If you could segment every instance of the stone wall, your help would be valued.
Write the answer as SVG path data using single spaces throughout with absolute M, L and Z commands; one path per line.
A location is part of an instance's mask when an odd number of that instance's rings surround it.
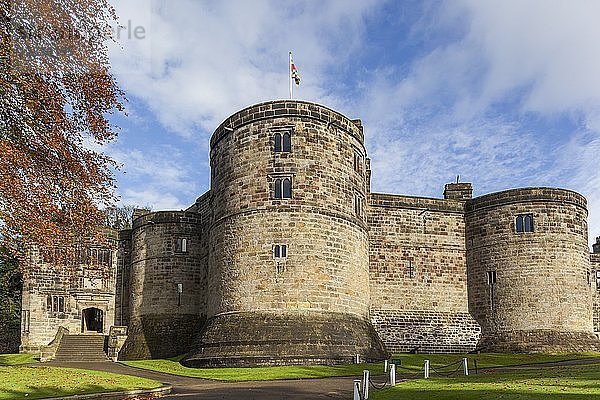
M 21 342 L 21 352 L 37 352 L 40 348 L 53 340 L 60 326 L 67 328 L 71 333 L 79 333 L 85 330 L 82 320 L 82 311 L 88 308 L 97 308 L 103 312 L 103 325 L 102 330 L 105 334 L 114 323 L 115 311 L 115 274 L 117 255 L 113 247 L 87 246 L 70 249 L 71 256 L 65 255 L 64 251 L 59 249 L 41 249 L 35 246 L 29 246 L 27 250 L 26 267 L 27 274 L 24 279 L 22 303 Z M 55 300 L 63 303 L 60 309 L 54 309 L 51 303 Z M 63 252 L 66 261 L 61 262 L 57 252 Z
M 586 201 L 583 196 L 567 190 L 543 188 L 530 188 L 510 190 L 484 196 L 467 202 L 467 238 L 469 301 L 470 312 L 483 328 L 480 347 L 487 351 L 581 351 L 598 349 L 598 342 L 593 334 L 591 293 L 588 281 L 589 265 L 589 252 L 587 242 Z M 518 215 L 533 215 L 533 232 L 516 232 L 515 222 Z M 490 274 L 494 275 L 495 283 L 490 282 Z
M 206 285 L 206 271 L 207 243 L 202 234 L 201 216 L 192 212 L 163 211 L 145 214 L 134 220 L 131 236 L 132 247 L 128 286 L 130 315 L 128 329 L 128 338 L 119 355 L 121 359 L 134 359 L 168 357 L 186 353 L 193 342 L 194 334 L 199 330 L 205 321 L 204 301 L 204 289 Z M 185 246 L 181 241 L 185 239 Z
M 213 220 L 210 235 L 207 309 L 213 329 L 217 330 L 221 320 L 231 320 L 226 315 L 235 314 L 241 323 L 248 320 L 242 313 L 279 312 L 283 321 L 287 312 L 315 312 L 334 315 L 345 313 L 368 322 L 369 304 L 368 275 L 368 244 L 365 208 L 367 182 L 362 128 L 359 121 L 353 121 L 323 106 L 297 101 L 276 101 L 252 106 L 229 117 L 216 130 L 211 141 L 211 184 Z M 269 333 L 267 324 L 260 330 L 260 318 L 255 325 L 256 336 L 243 337 L 246 331 L 232 331 L 219 339 L 223 343 L 261 342 Z M 275 184 L 284 177 L 291 180 L 291 198 L 275 199 Z M 274 141 L 277 134 L 291 134 L 291 152 L 274 152 Z M 286 245 L 286 257 L 274 258 L 274 245 Z M 363 339 L 355 338 L 357 352 L 379 343 L 358 343 L 370 335 L 362 335 Z M 336 358 L 346 351 L 340 343 L 338 355 L 335 349 L 324 357 Z M 206 329 L 197 347 L 205 347 L 209 335 Z M 202 353 L 189 357 L 201 365 Z M 306 350 L 310 338 L 298 337 L 298 341 L 305 341 Z M 356 212 L 357 200 L 362 211 L 359 216 Z M 240 357 L 245 348 L 239 347 Z M 296 354 L 300 359 L 307 354 Z
M 372 193 L 369 198 L 368 223 L 369 227 L 371 312 L 374 325 L 388 349 L 395 351 L 464 352 L 474 349 L 478 339 L 479 327 L 468 313 L 467 301 L 464 206 L 463 201 L 422 198 Z
M 594 245 L 593 249 L 594 253 L 590 254 L 591 268 L 591 285 L 593 296 L 593 322 L 594 332 L 598 335 L 600 335 L 600 237 L 598 237 Z

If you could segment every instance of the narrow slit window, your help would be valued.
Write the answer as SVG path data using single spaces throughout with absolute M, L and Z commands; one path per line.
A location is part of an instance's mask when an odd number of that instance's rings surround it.
M 600 270 L 599 270 L 595 272 L 596 282 L 596 289 L 599 290 L 600 290 Z
M 354 208 L 355 214 L 359 217 L 361 217 L 363 213 L 364 204 L 364 200 L 362 196 L 358 194 L 355 194 L 354 199 Z
M 490 285 L 494 285 L 496 282 L 496 271 L 488 271 L 486 272 L 487 284 Z

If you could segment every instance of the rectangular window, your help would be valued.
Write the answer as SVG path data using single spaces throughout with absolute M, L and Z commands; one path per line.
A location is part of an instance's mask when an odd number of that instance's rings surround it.
M 281 260 L 287 258 L 287 245 L 285 244 L 277 244 L 273 245 L 273 258 L 277 260 Z
M 408 272 L 409 278 L 413 279 L 415 276 L 415 268 L 412 263 L 412 260 L 409 260 L 408 265 Z
M 496 282 L 496 271 L 488 271 L 486 272 L 487 284 L 490 285 L 494 285 Z
M 596 282 L 596 286 L 597 290 L 600 290 L 600 270 L 596 270 L 598 271 L 595 271 Z
M 533 214 L 522 214 L 516 216 L 515 221 L 515 230 L 517 233 L 534 232 L 534 227 Z
M 181 253 L 186 253 L 187 251 L 187 239 L 185 238 L 178 238 L 176 241 L 176 246 L 175 251 Z
M 65 296 L 52 295 L 48 295 L 47 298 L 47 311 L 55 313 L 63 312 L 64 314 L 65 310 Z

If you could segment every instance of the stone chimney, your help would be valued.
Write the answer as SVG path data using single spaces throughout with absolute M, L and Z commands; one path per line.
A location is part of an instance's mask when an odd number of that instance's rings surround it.
M 460 183 L 449 183 L 445 185 L 444 194 L 444 198 L 446 199 L 464 201 L 468 200 L 472 198 L 472 183 Z
M 592 245 L 593 249 L 593 253 L 598 254 L 600 254 L 600 237 L 599 235 L 596 239 L 596 243 Z

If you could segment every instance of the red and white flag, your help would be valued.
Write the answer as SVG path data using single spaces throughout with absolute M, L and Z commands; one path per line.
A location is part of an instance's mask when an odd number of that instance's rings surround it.
M 298 85 L 300 84 L 300 77 L 298 73 L 298 71 L 294 63 L 290 52 L 290 65 L 291 79 L 293 79 L 297 86 Z
M 297 69 L 293 61 L 292 54 L 293 53 L 289 52 L 289 83 L 290 99 L 294 98 L 293 97 L 293 81 L 298 87 L 300 83 L 300 77 Z

